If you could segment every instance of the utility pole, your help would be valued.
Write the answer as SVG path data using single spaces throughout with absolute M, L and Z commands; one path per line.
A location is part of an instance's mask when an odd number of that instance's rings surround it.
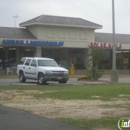
M 116 68 L 116 48 L 115 35 L 115 11 L 114 7 L 115 9 L 114 4 L 114 0 L 112 0 L 112 22 L 113 26 L 112 24 L 113 36 L 113 48 L 112 52 L 113 50 L 112 54 L 113 52 L 112 60 L 112 64 L 111 77 L 111 81 L 114 85 L 114 83 L 118 83 L 119 77 L 118 70 Z

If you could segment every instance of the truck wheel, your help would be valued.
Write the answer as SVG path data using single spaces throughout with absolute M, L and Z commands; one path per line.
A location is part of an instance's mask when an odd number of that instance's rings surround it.
M 62 80 L 60 81 L 58 82 L 60 83 L 67 83 L 67 80 Z
M 24 82 L 26 81 L 26 77 L 25 79 L 23 72 L 20 72 L 19 77 L 19 81 L 23 83 Z
M 41 72 L 38 76 L 38 84 L 42 85 L 47 83 L 46 82 L 45 80 L 44 82 L 44 76 Z

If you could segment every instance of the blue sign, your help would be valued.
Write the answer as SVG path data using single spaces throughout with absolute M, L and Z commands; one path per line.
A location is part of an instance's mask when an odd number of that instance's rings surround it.
M 30 40 L 32 41 L 28 40 L 15 40 L 3 39 L 2 44 L 5 45 L 38 45 L 51 46 L 63 46 L 64 44 L 64 42 L 60 42 L 50 41 L 34 41 Z

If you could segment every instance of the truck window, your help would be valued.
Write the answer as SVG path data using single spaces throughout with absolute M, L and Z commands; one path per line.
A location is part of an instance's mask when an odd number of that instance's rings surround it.
M 50 67 L 48 66 L 58 67 L 57 63 L 53 60 L 38 60 L 38 66 L 47 66 Z
M 27 59 L 27 62 L 26 60 L 25 65 L 29 66 L 31 59 Z
M 34 58 L 31 63 L 31 66 L 36 66 L 34 67 L 38 66 L 36 64 L 36 60 Z

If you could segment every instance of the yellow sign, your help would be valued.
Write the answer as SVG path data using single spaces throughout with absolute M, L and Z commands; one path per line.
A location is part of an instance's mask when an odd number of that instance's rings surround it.
M 123 61 L 124 64 L 128 64 L 129 60 L 128 58 L 124 58 Z

